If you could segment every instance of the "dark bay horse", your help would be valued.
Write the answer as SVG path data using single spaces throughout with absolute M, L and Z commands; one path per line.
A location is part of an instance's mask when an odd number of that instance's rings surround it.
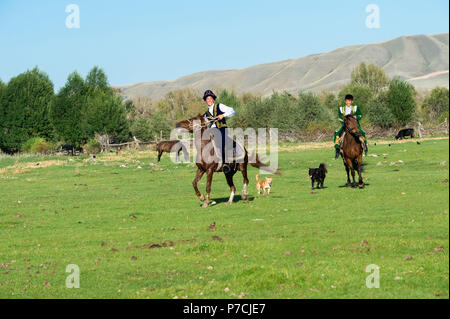
M 353 115 L 349 114 L 344 117 L 344 134 L 343 141 L 341 147 L 341 153 L 346 170 L 347 174 L 347 186 L 351 187 L 356 188 L 355 175 L 355 170 L 357 170 L 359 177 L 359 187 L 362 188 L 364 187 L 364 183 L 362 177 L 362 159 L 363 149 L 359 138 L 361 134 L 359 130 L 357 120 Z M 350 182 L 349 172 L 351 169 L 352 179 L 353 177 L 353 183 Z
M 156 146 L 156 149 L 158 153 L 158 162 L 160 162 L 160 159 L 164 151 L 165 152 L 170 153 L 175 151 L 176 155 L 176 160 L 178 163 L 180 152 L 183 151 L 184 156 L 185 160 L 188 160 L 189 154 L 184 145 L 178 140 L 171 140 L 169 141 L 163 141 L 159 142 Z
M 210 150 L 209 155 L 214 157 L 215 155 L 214 147 L 212 147 L 212 138 L 210 139 L 202 139 L 196 142 L 195 145 L 197 152 L 197 160 L 196 158 L 197 171 L 196 175 L 192 183 L 196 194 L 200 201 L 204 201 L 203 207 L 207 207 L 211 204 L 210 195 L 212 181 L 214 172 L 223 172 L 222 168 L 218 169 L 218 165 L 217 161 L 209 161 L 204 159 L 202 155 L 204 150 Z M 247 187 L 249 182 L 247 177 L 248 153 L 246 149 L 244 148 L 245 155 L 243 161 L 229 163 L 230 171 L 225 175 L 227 183 L 230 188 L 231 195 L 225 205 L 230 205 L 233 201 L 234 196 L 236 189 L 233 182 L 233 176 L 238 170 L 242 172 L 243 180 L 242 199 L 248 203 Z M 176 128 L 183 128 L 192 133 L 200 132 L 202 137 L 205 130 L 208 129 L 208 124 L 203 115 L 199 114 L 187 120 L 181 121 L 176 124 Z M 268 165 L 259 161 L 258 156 L 256 156 L 256 162 L 250 162 L 250 166 L 263 169 L 269 172 L 281 175 L 278 170 L 274 171 L 271 170 Z M 197 185 L 198 182 L 205 173 L 207 174 L 206 195 L 206 199 L 199 191 Z M 201 123 L 198 125 L 194 124 L 196 123 Z

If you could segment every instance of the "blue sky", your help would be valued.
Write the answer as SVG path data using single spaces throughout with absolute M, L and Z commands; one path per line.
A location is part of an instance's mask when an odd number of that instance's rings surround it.
M 6 82 L 13 76 L 37 66 L 49 74 L 57 89 L 64 85 L 69 73 L 76 70 L 84 76 L 95 64 L 105 69 L 111 85 L 129 84 L 144 81 L 168 80 L 199 71 L 238 68 L 329 51 L 342 46 L 384 41 L 403 35 L 445 33 L 449 28 L 449 6 L 447 0 L 418 1 L 414 0 L 378 1 L 347 0 L 343 1 L 247 0 L 207 0 L 175 1 L 131 0 L 125 1 L 107 0 L 35 0 L 0 0 L 0 79 Z M 380 29 L 370 29 L 366 27 L 366 6 L 371 3 L 378 5 L 380 12 Z M 68 4 L 77 4 L 80 10 L 80 29 L 68 29 L 65 22 L 68 15 L 64 10 Z

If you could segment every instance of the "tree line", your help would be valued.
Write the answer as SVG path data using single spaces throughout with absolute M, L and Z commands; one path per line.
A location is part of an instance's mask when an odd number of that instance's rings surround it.
M 170 92 L 163 98 L 155 102 L 146 97 L 124 100 L 119 91 L 110 87 L 105 72 L 98 67 L 93 67 L 84 79 L 77 71 L 70 74 L 64 86 L 55 94 L 53 84 L 46 73 L 36 68 L 23 73 L 13 78 L 6 84 L 0 81 L 0 149 L 5 152 L 29 151 L 36 143 L 44 150 L 66 142 L 76 147 L 95 142 L 94 137 L 96 133 L 102 135 L 106 134 L 118 143 L 129 141 L 133 136 L 145 141 L 161 137 L 168 138 L 174 123 L 205 111 L 206 107 L 202 99 L 202 93 L 192 89 L 184 89 Z M 362 63 L 351 72 L 351 81 L 337 92 L 299 92 L 295 94 L 284 92 L 276 92 L 265 98 L 260 95 L 247 93 L 239 94 L 224 89 L 219 91 L 217 102 L 232 106 L 236 111 L 236 115 L 228 120 L 231 127 L 276 127 L 281 132 L 291 132 L 303 134 L 316 128 L 322 128 L 332 131 L 337 125 L 337 117 L 338 107 L 343 105 L 345 94 L 352 94 L 355 98 L 355 104 L 359 106 L 363 114 L 362 124 L 383 127 L 403 126 L 416 120 L 426 123 L 438 123 L 448 118 L 449 102 L 449 89 L 441 87 L 437 87 L 424 96 L 420 95 L 412 84 L 397 78 L 389 79 L 382 69 L 374 65 L 367 65 Z

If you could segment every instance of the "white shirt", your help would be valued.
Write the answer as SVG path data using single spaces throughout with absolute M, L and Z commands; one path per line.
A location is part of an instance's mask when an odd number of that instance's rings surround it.
M 221 111 L 222 111 L 224 116 L 226 117 L 230 117 L 234 115 L 235 113 L 234 109 L 221 103 L 218 106 Z M 214 104 L 208 107 L 208 109 L 209 113 L 213 115 L 214 113 L 214 105 L 216 104 Z M 216 124 L 214 123 L 210 126 L 212 127 L 216 127 Z

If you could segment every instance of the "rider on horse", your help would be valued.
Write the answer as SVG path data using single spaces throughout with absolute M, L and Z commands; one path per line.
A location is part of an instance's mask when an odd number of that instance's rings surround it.
M 341 128 L 334 132 L 334 145 L 336 152 L 335 159 L 339 158 L 340 151 L 339 138 L 344 128 L 344 116 L 348 115 L 352 115 L 356 118 L 361 135 L 360 140 L 366 154 L 366 156 L 368 151 L 367 144 L 367 140 L 364 131 L 362 130 L 359 122 L 362 116 L 360 109 L 356 105 L 352 105 L 353 103 L 353 96 L 349 94 L 345 96 L 345 106 L 339 108 L 338 114 L 338 118 L 341 123 Z
M 221 135 L 221 142 L 217 143 L 220 147 L 223 166 L 223 171 L 226 175 L 230 171 L 230 167 L 225 160 L 225 145 L 227 138 L 227 124 L 225 118 L 233 116 L 235 113 L 234 109 L 223 104 L 215 104 L 216 96 L 211 90 L 207 90 L 204 94 L 203 99 L 208 106 L 208 110 L 204 114 L 205 119 L 211 123 L 209 127 L 212 128 L 216 128 L 220 131 Z M 215 136 L 216 142 L 219 138 Z

